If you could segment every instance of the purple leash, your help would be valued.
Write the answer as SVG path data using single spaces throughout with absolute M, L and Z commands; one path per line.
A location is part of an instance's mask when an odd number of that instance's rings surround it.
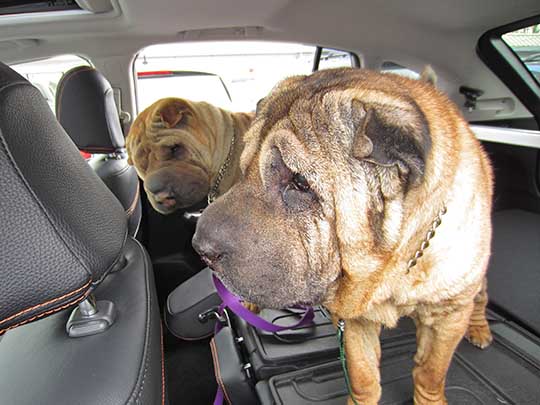
M 314 312 L 312 307 L 294 307 L 305 310 L 304 314 L 298 322 L 289 326 L 280 326 L 272 323 L 255 314 L 243 306 L 240 298 L 230 292 L 217 277 L 213 274 L 213 280 L 216 290 L 222 301 L 218 311 L 221 315 L 226 306 L 234 313 L 252 326 L 265 331 L 274 333 L 286 330 L 298 328 L 312 324 L 314 316 Z M 222 389 L 218 383 L 218 388 L 214 402 L 214 405 L 222 405 L 224 397 Z M 219 320 L 216 324 L 215 333 L 219 332 L 222 326 Z

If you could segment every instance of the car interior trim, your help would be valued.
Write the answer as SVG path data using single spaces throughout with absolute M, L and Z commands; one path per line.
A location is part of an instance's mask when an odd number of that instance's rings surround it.
M 497 127 L 482 125 L 469 125 L 479 140 L 506 144 L 520 146 L 538 148 L 540 149 L 540 131 L 508 128 Z

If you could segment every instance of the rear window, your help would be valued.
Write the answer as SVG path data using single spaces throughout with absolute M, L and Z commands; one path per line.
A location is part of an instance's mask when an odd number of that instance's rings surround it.
M 394 62 L 386 61 L 382 63 L 380 71 L 383 73 L 391 73 L 396 74 L 410 78 L 415 79 L 419 79 L 420 75 L 416 72 L 408 68 Z
M 137 73 L 137 84 L 138 104 L 139 110 L 143 110 L 159 98 L 167 97 L 174 93 L 174 95 L 181 94 L 181 97 L 197 101 L 205 101 L 210 102 L 215 105 L 227 109 L 231 109 L 232 101 L 226 85 L 220 76 L 212 73 L 193 71 L 184 71 L 164 70 L 162 71 L 143 71 Z
M 524 28 L 504 34 L 502 38 L 507 45 L 514 51 L 539 84 L 540 84 L 540 24 L 536 24 L 528 27 Z
M 277 82 L 289 76 L 311 73 L 315 54 L 315 47 L 300 44 L 265 42 L 224 42 L 208 42 L 154 45 L 141 51 L 135 61 L 134 67 L 137 84 L 137 109 L 141 111 L 159 98 L 170 97 L 186 98 L 196 101 L 206 101 L 223 108 L 234 111 L 253 111 L 258 101 L 266 95 Z
M 13 69 L 23 76 L 39 89 L 42 94 L 47 101 L 53 112 L 55 111 L 55 100 L 57 87 L 60 80 L 64 73 L 75 67 L 83 65 L 87 66 L 91 66 L 89 61 L 77 55 L 62 55 L 25 63 L 10 65 Z
M 353 56 L 350 52 L 339 50 L 327 48 L 322 48 L 319 62 L 317 68 L 319 70 L 329 69 L 343 67 L 355 67 Z
M 77 10 L 82 10 L 75 0 L 9 0 L 7 1 L 0 2 L 0 15 L 24 14 L 27 13 L 50 12 L 56 11 Z

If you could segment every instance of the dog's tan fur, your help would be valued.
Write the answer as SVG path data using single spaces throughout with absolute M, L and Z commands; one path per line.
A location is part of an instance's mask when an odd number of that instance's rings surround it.
M 243 113 L 233 113 L 204 102 L 196 102 L 178 98 L 165 98 L 157 101 L 140 113 L 131 128 L 126 141 L 130 164 L 134 165 L 139 175 L 145 182 L 145 189 L 152 204 L 157 211 L 166 214 L 197 203 L 205 198 L 215 181 L 219 170 L 228 155 L 232 136 L 236 131 L 236 141 L 229 168 L 218 189 L 219 195 L 227 191 L 238 178 L 240 174 L 238 161 L 243 147 L 242 139 L 253 118 L 253 114 Z M 148 182 L 158 182 L 163 188 L 158 196 L 147 188 Z M 171 152 L 172 146 L 177 146 L 176 153 Z M 164 203 L 160 196 L 164 196 L 169 199 Z
M 243 179 L 205 211 L 198 225 L 193 245 L 204 255 L 214 252 L 210 259 L 213 267 L 230 288 L 261 306 L 278 307 L 298 303 L 325 303 L 335 319 L 346 320 L 345 344 L 354 398 L 363 405 L 377 404 L 381 394 L 379 370 L 380 353 L 379 336 L 381 326 L 394 327 L 401 316 L 412 316 L 417 326 L 417 349 L 414 372 L 414 404 L 445 404 L 444 386 L 446 373 L 456 346 L 465 333 L 473 344 L 483 348 L 492 341 L 485 315 L 487 299 L 485 276 L 490 251 L 491 225 L 492 172 L 488 158 L 455 105 L 430 83 L 358 69 L 337 69 L 318 72 L 308 77 L 294 77 L 281 82 L 260 105 L 254 123 L 245 136 L 246 144 L 241 160 Z M 407 264 L 421 245 L 441 207 L 448 207 L 442 223 L 416 266 L 408 271 Z M 239 234 L 233 241 L 226 239 L 229 234 Z

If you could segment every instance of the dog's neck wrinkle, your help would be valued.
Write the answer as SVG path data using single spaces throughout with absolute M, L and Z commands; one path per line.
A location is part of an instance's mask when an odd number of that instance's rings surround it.
M 341 253 L 340 258 L 341 275 L 337 281 L 332 296 L 328 298 L 327 305 L 331 312 L 344 319 L 351 319 L 362 315 L 367 308 L 383 276 L 385 263 L 382 257 L 373 258 L 372 256 L 359 261 L 357 257 L 351 258 L 344 257 L 343 253 L 350 250 L 361 251 L 373 251 L 373 246 L 369 248 L 361 246 L 367 244 L 372 246 L 374 241 L 366 240 L 357 240 L 354 247 L 347 247 L 347 241 L 341 240 L 338 222 L 339 221 L 336 217 L 335 233 L 338 240 L 338 248 Z M 334 194 L 334 207 L 337 203 L 336 198 Z
M 385 254 L 381 251 L 381 256 L 376 260 L 363 260 L 350 263 L 341 256 L 342 275 L 337 281 L 332 293 L 326 304 L 333 313 L 344 319 L 353 319 L 361 316 L 369 311 L 377 296 L 378 286 L 385 284 L 384 280 L 397 274 L 406 274 L 408 261 L 419 247 L 437 214 L 438 208 L 432 214 L 426 216 L 426 220 L 421 223 L 414 223 L 415 214 L 411 209 L 403 215 L 401 238 L 402 242 Z
M 239 161 L 240 161 L 241 152 L 244 146 L 243 136 L 242 135 L 245 130 L 233 115 L 230 118 L 231 124 L 228 128 L 226 139 L 224 146 L 226 153 L 223 162 L 227 157 L 231 144 L 232 137 L 235 136 L 235 142 L 232 149 L 228 168 L 220 185 L 218 192 L 219 196 L 224 193 L 219 191 L 221 190 L 225 191 L 231 188 L 239 177 L 240 173 Z
M 217 117 L 220 115 L 226 120 L 226 118 L 220 108 L 204 103 L 200 103 L 198 108 L 206 113 L 198 119 L 202 124 L 204 132 L 208 135 L 208 148 L 210 153 L 205 160 L 207 160 L 206 165 L 209 169 L 209 173 L 212 185 L 225 158 L 223 157 L 221 152 L 225 145 L 223 144 L 230 143 L 226 128 L 219 124 L 224 122 Z M 220 136 L 220 132 L 224 132 L 222 137 Z
M 228 125 L 221 129 L 223 130 L 222 136 L 215 135 L 215 139 L 220 140 L 216 145 L 214 152 L 214 173 L 216 176 L 220 169 L 225 162 L 229 153 L 231 147 L 231 143 L 234 131 L 233 125 Z M 228 121 L 228 117 L 221 111 L 221 115 L 223 116 L 224 120 Z
M 342 269 L 342 275 L 338 280 L 332 297 L 325 303 L 332 313 L 343 319 L 352 319 L 360 317 L 367 309 L 376 290 L 376 286 L 380 284 L 380 280 L 382 280 L 384 271 L 382 266 L 378 269 L 374 268 L 364 276 L 357 275 Z
M 213 144 L 211 145 L 212 149 L 211 170 L 211 185 L 213 186 L 221 168 L 227 159 L 231 146 L 232 139 L 235 134 L 235 122 L 231 117 L 231 113 L 219 108 L 211 113 L 212 119 L 216 122 L 223 122 L 227 124 L 223 126 L 217 125 L 212 125 L 212 128 L 207 128 L 212 135 Z M 234 170 L 235 165 L 236 151 L 239 141 L 239 137 L 237 133 L 235 139 L 235 143 L 228 169 L 227 169 L 221 182 L 218 187 L 218 195 L 223 194 L 219 190 L 226 190 L 231 187 L 230 175 Z M 216 116 L 221 115 L 220 119 Z

